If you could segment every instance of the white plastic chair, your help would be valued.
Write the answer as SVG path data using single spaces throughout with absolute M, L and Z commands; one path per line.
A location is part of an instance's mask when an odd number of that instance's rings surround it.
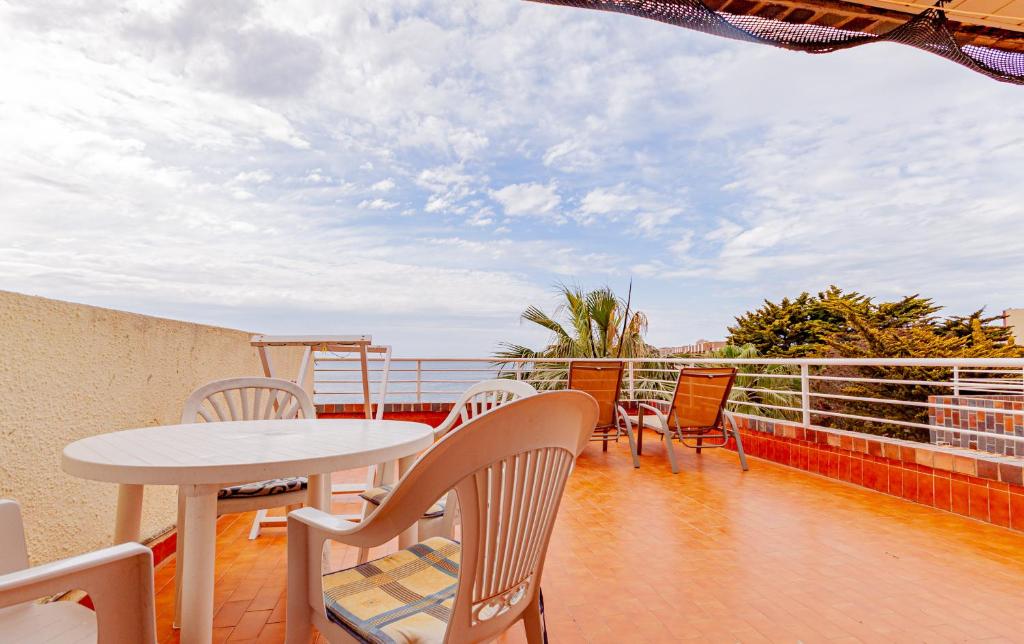
M 308 642 L 314 625 L 329 642 L 377 641 L 456 642 L 461 644 L 491 640 L 522 619 L 530 643 L 544 641 L 539 594 L 547 548 L 568 476 L 594 430 L 599 407 L 592 397 L 579 391 L 555 391 L 522 398 L 474 419 L 449 434 L 424 453 L 381 506 L 359 525 L 309 507 L 289 513 L 288 534 L 287 642 Z M 437 536 L 368 564 L 322 576 L 322 551 L 329 540 L 367 549 L 388 542 L 420 518 L 439 496 L 454 488 L 461 512 L 461 543 Z
M 156 630 L 152 552 L 139 543 L 127 543 L 29 568 L 22 518 L 18 502 L 0 499 L 0 642 L 129 642 L 143 644 L 156 644 Z M 36 600 L 72 590 L 86 591 L 96 611 L 75 602 L 62 601 L 40 604 Z
M 182 423 L 307 418 L 316 418 L 315 406 L 305 390 L 288 380 L 260 377 L 241 377 L 214 381 L 195 390 L 187 399 L 182 414 Z M 268 509 L 301 505 L 307 498 L 307 482 L 304 476 L 229 486 L 218 493 L 217 515 L 257 511 L 249 535 L 250 540 L 257 538 L 263 525 L 282 525 L 286 523 L 286 517 L 268 517 Z M 185 517 L 184 494 L 179 490 L 177 519 L 176 608 L 175 624 L 180 623 L 181 562 L 185 553 L 184 531 Z
M 493 379 L 475 383 L 462 394 L 446 418 L 434 431 L 435 441 L 442 438 L 460 423 L 464 424 L 509 402 L 538 394 L 537 390 L 527 382 L 507 379 Z M 431 536 L 452 536 L 455 521 L 454 494 L 450 492 L 435 503 L 418 523 L 419 538 L 424 539 Z M 382 474 L 378 474 L 375 486 L 359 496 L 364 500 L 363 519 L 375 509 L 393 489 L 395 485 L 381 482 Z M 360 549 L 357 560 L 362 563 L 367 560 L 368 550 Z M 383 472 L 383 468 L 378 468 L 378 472 Z

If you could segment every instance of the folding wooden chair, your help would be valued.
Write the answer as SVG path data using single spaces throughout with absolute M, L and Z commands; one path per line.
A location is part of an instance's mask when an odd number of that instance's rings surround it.
M 736 368 L 685 368 L 680 371 L 672 398 L 667 403 L 655 404 L 640 403 L 637 421 L 638 427 L 647 427 L 659 433 L 666 441 L 666 448 L 673 473 L 678 473 L 679 469 L 672 441 L 676 439 L 685 446 L 696 450 L 698 455 L 703 448 L 727 447 L 730 437 L 734 438 L 741 467 L 746 472 L 748 468 L 740 436 L 733 418 L 724 411 L 736 377 Z M 644 412 L 650 412 L 650 416 L 645 416 Z
M 634 467 L 640 466 L 632 424 L 625 410 L 619 403 L 622 373 L 624 368 L 624 363 L 620 361 L 608 362 L 580 362 L 574 361 L 569 364 L 568 389 L 589 393 L 599 404 L 599 418 L 591 441 L 602 441 L 602 450 L 607 452 L 609 440 L 617 441 L 624 434 L 628 439 Z

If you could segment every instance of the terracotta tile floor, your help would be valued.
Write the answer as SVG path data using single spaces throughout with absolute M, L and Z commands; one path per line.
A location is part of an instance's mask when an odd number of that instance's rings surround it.
M 625 447 L 614 446 L 604 455 L 596 443 L 582 456 L 570 482 L 553 539 L 543 582 L 551 642 L 660 642 L 688 640 L 718 642 L 899 642 L 1024 641 L 1024 535 L 752 458 L 750 472 L 741 474 L 734 455 L 726 452 L 685 453 L 681 475 L 671 476 L 661 447 L 653 437 L 646 442 L 641 470 L 632 469 Z M 218 540 L 215 641 L 283 642 L 286 540 L 283 529 L 269 529 L 255 542 L 245 540 L 251 514 L 222 519 Z M 173 557 L 157 569 L 159 638 L 174 643 L 178 634 L 169 627 L 173 608 Z M 332 556 L 338 566 L 354 563 L 355 551 L 339 545 Z M 525 641 L 519 627 L 505 636 L 504 642 Z

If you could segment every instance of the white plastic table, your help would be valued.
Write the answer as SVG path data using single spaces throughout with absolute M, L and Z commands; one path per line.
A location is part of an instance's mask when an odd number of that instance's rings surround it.
M 224 486 L 283 477 L 308 475 L 308 504 L 330 511 L 330 472 L 364 467 L 398 460 L 399 476 L 412 465 L 418 453 L 431 446 L 434 432 L 427 424 L 397 421 L 351 419 L 325 420 L 289 420 L 241 421 L 161 426 L 115 432 L 82 439 L 64 447 L 62 462 L 63 471 L 80 478 L 119 483 L 114 543 L 140 540 L 143 485 L 177 485 L 185 498 L 185 542 L 189 545 L 183 566 L 181 642 L 191 644 L 212 641 L 215 544 L 218 490 Z

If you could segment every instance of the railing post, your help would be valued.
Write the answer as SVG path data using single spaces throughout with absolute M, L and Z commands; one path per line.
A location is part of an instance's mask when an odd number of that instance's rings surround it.
M 627 387 L 629 400 L 636 400 L 635 395 L 634 367 L 634 363 L 632 360 L 627 363 Z
M 517 381 L 522 380 L 522 363 L 516 361 L 515 366 L 515 378 Z
M 959 366 L 953 366 L 953 395 L 956 396 L 960 395 L 960 375 Z
M 422 361 L 417 359 L 416 362 L 416 403 L 422 403 Z
M 811 419 L 810 412 L 810 396 L 809 373 L 809 365 L 806 363 L 801 363 L 800 367 L 801 387 L 801 399 L 802 421 L 803 426 L 808 427 Z

